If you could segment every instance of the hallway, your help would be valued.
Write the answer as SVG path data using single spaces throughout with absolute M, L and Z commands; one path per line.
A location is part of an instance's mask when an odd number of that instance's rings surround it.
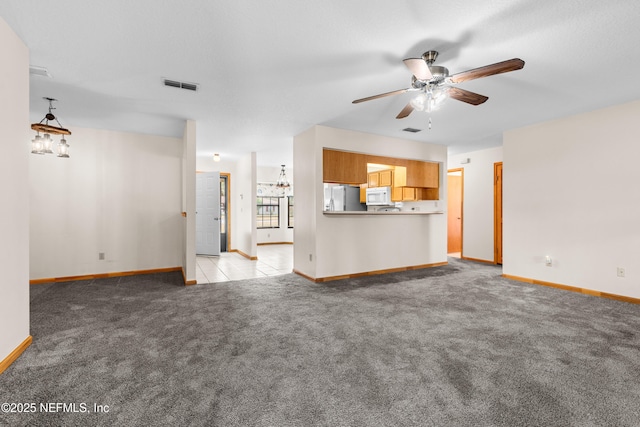
M 197 283 L 212 283 L 279 275 L 291 273 L 293 269 L 293 245 L 289 244 L 258 246 L 258 260 L 254 261 L 248 259 L 236 252 L 224 252 L 219 256 L 196 256 L 196 275 Z

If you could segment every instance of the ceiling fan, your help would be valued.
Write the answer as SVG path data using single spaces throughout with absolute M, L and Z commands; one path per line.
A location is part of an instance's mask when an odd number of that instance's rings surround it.
M 488 97 L 466 90 L 451 86 L 466 81 L 522 69 L 525 63 L 522 59 L 516 58 L 469 70 L 454 74 L 450 76 L 447 68 L 440 66 L 433 65 L 438 55 L 438 51 L 427 51 L 419 58 L 410 58 L 402 60 L 412 74 L 411 87 L 354 100 L 354 104 L 403 93 L 410 91 L 421 91 L 419 95 L 411 99 L 395 118 L 399 119 L 407 117 L 414 109 L 429 112 L 435 109 L 448 97 L 473 105 L 478 105 L 487 101 Z

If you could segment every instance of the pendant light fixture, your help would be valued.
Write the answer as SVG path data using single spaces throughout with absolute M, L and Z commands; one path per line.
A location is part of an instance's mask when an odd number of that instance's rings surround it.
M 58 100 L 48 97 L 44 97 L 49 103 L 49 108 L 48 112 L 40 122 L 32 124 L 30 127 L 38 133 L 31 142 L 31 152 L 34 154 L 54 154 L 53 148 L 54 142 L 50 135 L 62 135 L 56 149 L 57 156 L 63 158 L 69 158 L 69 146 L 64 135 L 71 135 L 70 131 L 62 126 L 56 117 L 52 112 L 55 108 L 51 103 Z M 49 122 L 55 120 L 58 126 L 49 125 Z M 42 131 L 43 135 L 39 136 Z
M 276 187 L 285 188 L 289 188 L 290 186 L 285 173 L 285 165 L 281 165 L 282 167 L 280 174 L 276 183 Z

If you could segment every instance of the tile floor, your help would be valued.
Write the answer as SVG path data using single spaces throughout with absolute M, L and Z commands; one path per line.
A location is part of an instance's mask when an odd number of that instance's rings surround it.
M 291 273 L 293 269 L 293 245 L 289 244 L 281 245 L 264 245 L 258 246 L 257 254 L 258 260 L 252 261 L 235 252 L 224 252 L 219 256 L 212 257 L 206 256 L 196 256 L 196 277 L 197 283 L 212 283 L 278 275 Z

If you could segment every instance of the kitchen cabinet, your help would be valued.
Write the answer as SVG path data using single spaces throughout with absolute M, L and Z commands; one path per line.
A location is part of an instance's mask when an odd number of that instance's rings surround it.
M 420 200 L 417 198 L 420 189 L 409 187 L 393 187 L 392 190 L 392 201 L 413 201 Z
M 390 170 L 385 170 L 379 171 L 379 179 L 378 183 L 380 187 L 387 187 L 392 186 L 393 178 L 393 171 L 389 169 Z
M 366 189 L 368 188 L 367 184 L 361 184 L 360 187 L 360 203 L 366 203 Z
M 439 200 L 439 190 L 436 188 L 425 188 L 403 187 L 392 187 L 392 201 L 395 202 L 415 201 L 428 200 Z
M 407 160 L 406 186 L 410 187 L 427 188 L 439 188 L 439 164 L 437 163 L 412 160 Z
M 373 188 L 377 187 L 388 186 L 392 187 L 392 201 L 439 200 L 439 163 L 377 156 L 323 148 L 323 182 L 357 185 L 361 185 L 361 199 L 363 203 L 366 197 L 366 186 Z M 388 165 L 388 169 L 367 173 L 367 163 L 374 163 L 380 165 Z
M 407 168 L 405 167 L 400 166 L 396 166 L 393 171 L 393 187 L 406 187 L 407 185 L 406 180 L 407 182 Z
M 379 173 L 377 172 L 369 172 L 368 175 L 367 184 L 369 188 L 374 188 L 379 186 Z
M 373 172 L 368 173 L 368 177 L 367 181 L 368 187 L 372 188 L 377 187 L 388 187 L 392 186 L 393 182 L 393 170 L 389 169 L 388 170 L 384 170 Z
M 327 149 L 323 149 L 323 182 L 332 183 L 351 184 L 358 185 L 367 182 L 367 163 L 365 154 Z

